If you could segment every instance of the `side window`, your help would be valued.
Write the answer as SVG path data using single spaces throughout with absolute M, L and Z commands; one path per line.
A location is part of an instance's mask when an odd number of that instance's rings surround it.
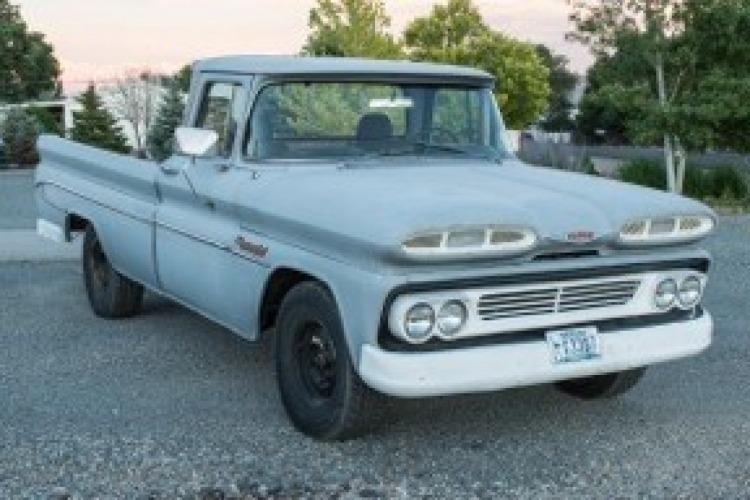
M 241 97 L 242 84 L 238 83 L 212 82 L 206 86 L 196 122 L 194 127 L 216 131 L 219 138 L 216 150 L 217 155 L 224 157 L 230 156 L 233 143 L 236 133 L 238 124 L 242 118 Z

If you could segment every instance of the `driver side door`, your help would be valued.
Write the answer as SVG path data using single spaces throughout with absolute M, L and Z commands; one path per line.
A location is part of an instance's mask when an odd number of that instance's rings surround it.
M 218 144 L 207 156 L 192 158 L 185 157 L 173 158 L 170 162 L 181 162 L 177 168 L 163 169 L 158 179 L 161 200 L 156 217 L 155 253 L 160 286 L 163 292 L 243 336 L 252 337 L 256 295 L 253 291 L 261 281 L 264 269 L 261 265 L 236 253 L 236 240 L 241 231 L 235 207 L 236 191 L 247 172 L 236 168 L 236 147 L 240 126 L 244 118 L 251 78 L 246 76 L 208 75 L 201 83 L 201 96 L 187 121 L 191 127 L 213 130 L 218 134 Z

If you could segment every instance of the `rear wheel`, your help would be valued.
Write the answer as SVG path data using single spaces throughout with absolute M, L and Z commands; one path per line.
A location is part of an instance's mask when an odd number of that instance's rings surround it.
M 645 367 L 621 372 L 563 381 L 556 384 L 557 388 L 563 392 L 582 399 L 596 399 L 613 398 L 630 390 L 638 383 L 645 373 Z
M 305 282 L 294 287 L 283 300 L 278 317 L 275 336 L 275 351 L 277 378 L 282 401 L 289 417 L 297 429 L 308 435 L 321 440 L 344 440 L 356 437 L 370 431 L 381 419 L 385 408 L 385 397 L 375 392 L 365 385 L 354 370 L 336 304 L 328 291 L 317 283 Z
M 103 249 L 93 226 L 89 225 L 86 230 L 83 245 L 83 268 L 84 280 L 89 301 L 94 312 L 99 316 L 107 318 L 120 318 L 132 316 L 138 313 L 142 305 L 143 293 L 143 287 L 137 283 L 123 276 L 113 269 Z

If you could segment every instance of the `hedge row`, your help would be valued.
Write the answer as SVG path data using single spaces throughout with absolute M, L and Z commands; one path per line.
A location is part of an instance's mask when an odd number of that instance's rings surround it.
M 707 169 L 703 169 L 688 165 L 686 169 L 683 189 L 683 193 L 687 196 L 698 199 L 744 200 L 748 200 L 749 193 L 748 184 L 743 174 L 735 167 L 728 165 Z M 644 186 L 662 190 L 666 190 L 666 177 L 664 167 L 659 163 L 647 160 L 634 160 L 624 165 L 619 171 L 620 180 Z

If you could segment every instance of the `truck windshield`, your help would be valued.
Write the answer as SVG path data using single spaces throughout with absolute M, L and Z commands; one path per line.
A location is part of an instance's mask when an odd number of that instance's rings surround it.
M 508 155 L 504 140 L 505 134 L 503 123 L 492 93 L 489 88 L 452 85 L 332 82 L 286 82 L 266 86 L 258 95 L 251 117 L 244 149 L 246 157 L 253 160 L 349 158 L 380 156 L 468 156 L 498 159 Z

